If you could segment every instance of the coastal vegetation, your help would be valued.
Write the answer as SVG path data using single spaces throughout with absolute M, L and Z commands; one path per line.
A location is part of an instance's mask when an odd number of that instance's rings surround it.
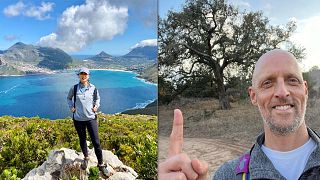
M 45 161 L 49 151 L 64 147 L 74 149 L 81 152 L 77 134 L 74 129 L 72 120 L 70 118 L 55 120 L 44 119 L 37 117 L 28 118 L 24 117 L 1 116 L 0 119 L 0 177 L 17 177 L 22 178 L 32 169 L 39 166 Z M 125 164 L 132 167 L 139 174 L 139 178 L 144 179 L 156 179 L 157 159 L 157 116 L 114 114 L 115 115 L 98 114 L 99 124 L 99 133 L 101 140 L 101 145 L 103 149 L 107 149 L 113 152 Z

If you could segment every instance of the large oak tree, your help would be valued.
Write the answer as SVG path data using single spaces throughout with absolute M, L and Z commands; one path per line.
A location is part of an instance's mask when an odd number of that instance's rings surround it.
M 207 75 L 209 71 L 212 75 L 209 80 L 215 83 L 221 109 L 230 109 L 230 104 L 226 92 L 225 84 L 231 76 L 247 75 L 249 78 L 253 65 L 262 54 L 269 50 L 285 46 L 286 49 L 294 53 L 298 59 L 303 58 L 303 48 L 298 47 L 289 41 L 289 38 L 295 30 L 296 26 L 294 22 L 289 22 L 284 26 L 276 26 L 270 25 L 268 18 L 264 17 L 262 12 L 241 12 L 235 7 L 226 3 L 224 0 L 187 0 L 181 12 L 177 12 L 169 11 L 167 17 L 159 20 L 159 40 L 159 66 L 160 78 L 169 78 L 172 83 L 187 84 L 187 81 L 195 77 L 199 77 L 203 74 Z M 178 86 L 173 84 L 172 87 Z

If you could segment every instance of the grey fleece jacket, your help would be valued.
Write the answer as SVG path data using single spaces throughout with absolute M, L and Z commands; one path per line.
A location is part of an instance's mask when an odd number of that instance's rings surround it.
M 263 179 L 282 180 L 286 180 L 275 168 L 272 163 L 264 153 L 261 148 L 264 141 L 264 134 L 258 135 L 257 141 L 254 146 L 251 153 L 251 158 L 249 163 L 249 167 L 250 179 Z M 316 142 L 317 146 L 315 150 L 311 154 L 306 165 L 302 174 L 299 179 L 300 180 L 310 179 L 315 180 L 320 180 L 320 139 L 312 130 L 308 128 L 308 132 L 310 137 Z M 239 162 L 239 158 L 229 161 L 223 164 L 216 172 L 213 177 L 213 180 L 232 180 L 239 179 L 239 175 L 237 178 L 235 169 Z
M 83 87 L 85 86 L 80 83 L 79 83 L 77 88 L 76 101 L 75 106 L 76 110 L 74 114 L 74 119 L 78 121 L 88 121 L 94 119 L 96 114 L 94 113 L 92 109 L 95 104 L 99 109 L 100 105 L 100 98 L 98 90 L 97 91 L 97 98 L 95 102 L 94 99 L 94 91 L 95 87 L 93 84 L 89 84 L 89 86 L 87 87 Z M 71 110 L 72 106 L 73 108 L 74 86 L 72 86 L 69 91 L 67 98 L 68 105 Z

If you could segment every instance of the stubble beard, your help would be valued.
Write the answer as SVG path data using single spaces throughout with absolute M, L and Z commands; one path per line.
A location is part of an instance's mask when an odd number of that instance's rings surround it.
M 282 125 L 276 122 L 272 117 L 271 112 L 266 118 L 263 114 L 260 106 L 258 104 L 259 111 L 262 117 L 264 122 L 274 134 L 281 136 L 285 136 L 294 132 L 299 128 L 303 121 L 305 117 L 306 107 L 307 103 L 307 99 L 304 103 L 302 111 L 299 113 L 296 106 L 294 106 L 295 110 L 294 118 L 292 123 L 287 125 Z

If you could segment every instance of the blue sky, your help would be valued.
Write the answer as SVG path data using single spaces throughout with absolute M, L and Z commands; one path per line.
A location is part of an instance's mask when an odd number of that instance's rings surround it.
M 320 67 L 320 48 L 319 44 L 320 40 L 320 0 L 307 0 L 309 1 L 301 0 L 257 0 L 228 0 L 227 2 L 237 6 L 240 10 L 255 11 L 261 11 L 270 19 L 270 23 L 274 25 L 283 25 L 290 20 L 293 20 L 297 22 L 297 29 L 293 35 L 291 40 L 300 45 L 306 48 L 306 58 L 302 62 L 301 67 L 302 65 L 303 70 L 307 70 L 313 66 L 317 66 Z M 180 11 L 182 8 L 185 1 L 183 0 L 177 0 L 167 1 L 159 0 L 159 14 L 161 18 L 165 18 L 168 10 Z
M 85 55 L 98 54 L 101 50 L 113 55 L 123 55 L 129 52 L 133 46 L 149 44 L 156 44 L 157 32 L 157 0 L 63 0 L 1 0 L 0 3 L 0 50 L 5 50 L 18 41 L 29 44 L 54 47 L 58 47 L 64 50 L 70 54 L 81 54 Z

